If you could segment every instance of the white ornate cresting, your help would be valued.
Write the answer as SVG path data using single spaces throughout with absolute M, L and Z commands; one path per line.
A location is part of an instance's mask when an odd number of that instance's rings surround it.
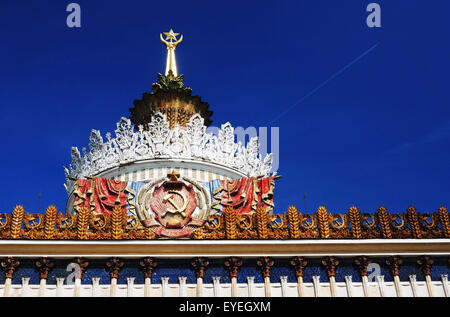
M 111 138 L 111 133 L 106 133 L 106 143 L 98 130 L 91 130 L 89 146 L 90 152 L 86 153 L 86 148 L 82 148 L 83 156 L 76 146 L 71 148 L 72 162 L 68 168 L 64 167 L 67 183 L 65 187 L 69 194 L 73 190 L 73 178 L 84 178 L 88 176 L 95 176 L 112 168 L 139 161 L 155 159 L 188 159 L 219 164 L 236 170 L 249 177 L 256 176 L 268 176 L 271 170 L 273 157 L 268 153 L 263 160 L 259 150 L 259 138 L 252 137 L 245 148 L 240 142 L 235 143 L 234 129 L 230 123 L 223 124 L 217 136 L 206 132 L 203 118 L 198 114 L 193 115 L 184 129 L 178 126 L 169 130 L 169 123 L 164 114 L 158 112 L 148 125 L 148 131 L 144 130 L 142 125 L 138 125 L 138 131 L 134 131 L 134 126 L 129 119 L 122 117 L 118 123 L 115 132 L 117 138 Z

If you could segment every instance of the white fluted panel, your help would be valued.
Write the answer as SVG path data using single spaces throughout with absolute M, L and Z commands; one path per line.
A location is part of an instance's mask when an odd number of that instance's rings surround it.
M 165 284 L 165 296 L 170 297 L 178 297 L 183 294 L 188 297 L 196 297 L 196 284 L 180 284 L 178 280 L 177 283 L 170 284 L 170 283 Z M 284 281 L 270 283 L 270 290 L 272 297 L 298 297 L 297 284 Z M 203 297 L 209 297 L 217 296 L 224 297 L 231 297 L 231 284 L 218 282 L 215 286 L 214 283 L 203 283 Z M 103 297 L 110 297 L 110 285 L 100 284 L 94 282 L 93 285 L 81 284 L 80 297 L 90 297 L 94 296 Z M 386 282 L 381 279 L 377 282 L 369 282 L 368 287 L 369 297 L 380 297 L 380 283 L 383 287 L 384 296 L 389 297 L 396 297 L 396 290 L 393 282 Z M 144 297 L 144 284 L 135 284 L 131 281 L 127 284 L 117 284 L 116 297 L 125 297 L 129 296 L 138 297 Z M 12 284 L 9 296 L 14 297 L 26 296 L 37 297 L 39 292 L 39 285 L 35 284 L 27 284 L 26 279 L 23 284 Z M 263 283 L 237 283 L 237 293 L 238 297 L 249 297 L 249 288 L 253 297 L 264 297 L 265 292 Z M 45 287 L 45 297 L 72 297 L 74 293 L 74 285 L 47 285 Z M 330 283 L 317 281 L 316 284 L 319 297 L 331 297 Z M 415 292 L 418 297 L 428 297 L 428 293 L 425 281 L 415 281 Z M 443 297 L 446 295 L 444 289 L 445 284 L 441 281 L 432 281 L 433 291 L 436 297 Z M 413 290 L 411 281 L 401 281 L 400 285 L 402 293 L 404 297 L 413 297 Z M 346 297 L 348 294 L 348 284 L 345 282 L 336 282 L 336 293 L 337 297 Z M 351 282 L 351 291 L 353 297 L 362 297 L 364 296 L 361 282 Z M 163 294 L 163 284 L 151 284 L 151 297 L 161 297 Z M 315 297 L 315 285 L 311 283 L 304 283 L 304 297 Z M 4 285 L 0 285 L 0 295 L 3 295 Z

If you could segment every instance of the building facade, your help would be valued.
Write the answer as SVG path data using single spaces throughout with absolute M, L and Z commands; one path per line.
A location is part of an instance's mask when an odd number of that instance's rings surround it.
M 449 297 L 448 271 L 450 248 L 450 224 L 447 208 L 439 207 L 434 213 L 421 213 L 411 206 L 402 214 L 393 214 L 381 206 L 375 213 L 363 213 L 353 206 L 346 213 L 334 214 L 322 206 L 314 213 L 301 212 L 292 206 L 284 213 L 274 213 L 275 186 L 279 176 L 272 172 L 272 155 L 260 156 L 258 138 L 251 138 L 247 144 L 236 143 L 233 127 L 228 123 L 222 125 L 217 134 L 207 132 L 212 114 L 208 104 L 183 85 L 183 75 L 178 75 L 174 51 L 183 39 L 171 30 L 160 37 L 167 49 L 166 75 L 159 74 L 151 93 L 144 93 L 141 99 L 135 101 L 129 118 L 121 118 L 116 126 L 115 137 L 92 130 L 89 140 L 89 151 L 71 148 L 72 163 L 65 170 L 68 198 L 65 212 L 61 213 L 52 205 L 42 214 L 31 214 L 18 205 L 10 214 L 0 214 L 0 252 L 1 258 L 0 296 L 85 297 L 97 296 L 144 297 Z

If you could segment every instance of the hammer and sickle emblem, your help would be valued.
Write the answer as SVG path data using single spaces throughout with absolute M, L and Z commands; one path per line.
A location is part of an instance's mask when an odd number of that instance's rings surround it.
M 162 215 L 163 218 L 165 216 L 167 212 L 172 213 L 174 214 L 178 212 L 184 217 L 186 216 L 184 212 L 186 208 L 188 203 L 188 199 L 186 197 L 182 192 L 176 191 L 168 191 L 168 194 L 163 197 L 163 203 L 168 203 L 175 209 L 173 210 L 172 210 L 168 208 L 166 210 Z M 174 195 L 180 196 L 183 202 L 182 206 L 179 206 L 179 202 L 178 204 L 174 199 Z

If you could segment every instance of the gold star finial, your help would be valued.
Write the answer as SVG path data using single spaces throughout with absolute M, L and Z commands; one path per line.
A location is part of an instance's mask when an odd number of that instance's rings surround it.
M 181 33 L 175 33 L 171 28 L 169 32 L 163 32 L 166 37 L 166 39 L 164 39 L 162 34 L 160 34 L 160 38 L 162 42 L 166 45 L 167 49 L 167 53 L 166 70 L 165 74 L 166 76 L 171 72 L 172 72 L 174 76 L 178 76 L 177 68 L 176 64 L 175 55 L 175 48 L 181 43 L 183 39 L 183 35 L 182 34 L 178 40 L 177 37 Z
M 167 174 L 167 176 L 170 180 L 171 181 L 177 181 L 180 176 L 180 174 L 175 172 L 175 170 L 171 170 L 173 171 L 169 174 Z
M 172 40 L 176 42 L 177 40 L 176 36 L 177 37 L 180 33 L 174 33 L 173 29 L 169 29 L 171 30 L 168 32 L 163 32 L 166 37 L 165 41 L 170 40 Z

